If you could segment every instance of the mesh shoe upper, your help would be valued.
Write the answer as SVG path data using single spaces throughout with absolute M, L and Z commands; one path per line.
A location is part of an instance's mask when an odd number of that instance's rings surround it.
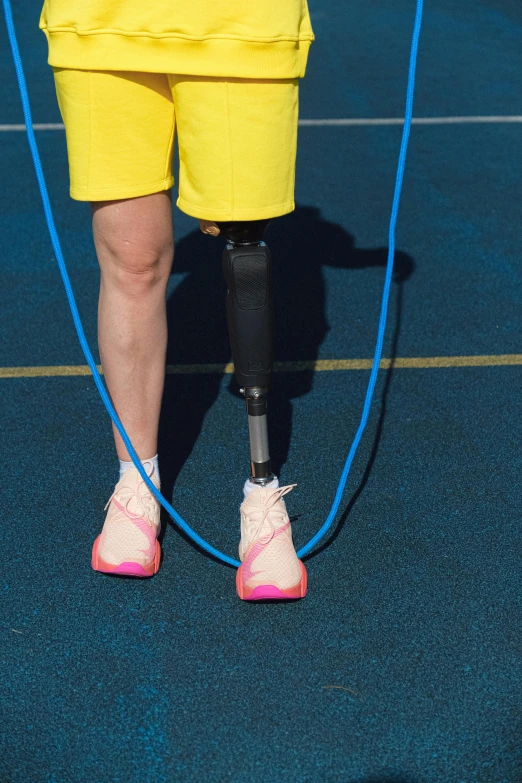
M 282 590 L 293 587 L 301 582 L 301 567 L 294 548 L 290 523 L 285 504 L 282 497 L 293 489 L 295 484 L 273 490 L 262 488 L 253 490 L 241 504 L 241 539 L 239 549 L 239 555 L 242 562 L 242 575 L 245 586 L 252 588 L 262 585 L 273 585 Z
M 108 511 L 101 535 L 98 552 L 101 559 L 109 564 L 118 565 L 124 562 L 134 562 L 144 566 L 153 561 L 155 553 L 155 542 L 160 529 L 160 507 L 136 469 L 132 468 L 127 471 L 116 486 L 113 494 L 107 503 Z M 153 483 L 159 488 L 156 481 L 152 479 Z

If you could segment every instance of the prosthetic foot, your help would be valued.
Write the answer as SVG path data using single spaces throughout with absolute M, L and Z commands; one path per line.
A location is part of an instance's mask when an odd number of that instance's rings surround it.
M 265 598 L 283 599 L 304 597 L 306 593 L 306 571 L 296 556 L 292 541 L 290 524 L 282 496 L 293 488 L 266 489 L 275 478 L 271 466 L 267 424 L 267 396 L 273 368 L 273 343 L 274 321 L 272 287 L 272 265 L 270 251 L 262 239 L 269 220 L 216 224 L 228 241 L 223 254 L 223 271 L 227 286 L 226 311 L 236 379 L 245 398 L 250 444 L 251 483 L 255 486 L 242 505 L 242 538 L 240 548 L 241 566 L 238 571 L 237 584 L 239 596 L 247 601 Z M 251 570 L 263 551 L 262 583 L 259 570 Z

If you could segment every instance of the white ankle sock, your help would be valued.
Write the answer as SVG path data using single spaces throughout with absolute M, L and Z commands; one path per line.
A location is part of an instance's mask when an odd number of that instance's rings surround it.
M 158 455 L 156 455 L 149 459 L 141 461 L 141 464 L 148 468 L 149 473 L 151 465 L 153 470 L 152 477 L 160 484 L 160 478 L 158 460 Z M 133 468 L 134 466 L 133 462 L 129 462 L 120 460 L 119 462 L 120 466 L 120 480 L 128 470 Z
M 260 485 L 252 483 L 248 478 L 244 485 L 243 490 L 244 498 L 246 498 L 254 489 L 259 488 Z M 274 477 L 272 481 L 266 485 L 266 488 L 271 489 L 277 489 L 279 486 L 278 478 Z

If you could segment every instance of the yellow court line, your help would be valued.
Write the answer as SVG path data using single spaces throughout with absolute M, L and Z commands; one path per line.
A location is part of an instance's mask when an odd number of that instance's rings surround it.
M 522 365 L 522 354 L 448 356 L 428 357 L 400 357 L 393 360 L 386 358 L 381 360 L 380 369 L 388 369 L 392 366 L 398 369 L 415 369 L 514 366 Z M 336 360 L 319 360 L 276 362 L 273 369 L 277 372 L 331 371 L 369 370 L 372 365 L 372 359 L 338 359 Z M 0 378 L 86 376 L 91 374 L 88 365 L 0 367 Z M 233 374 L 233 363 L 215 363 L 213 364 L 187 364 L 167 365 L 167 374 Z M 100 373 L 102 367 L 98 366 Z
M 75 376 L 84 376 L 91 375 L 90 368 L 86 365 L 77 365 L 75 366 L 46 366 L 6 367 L 0 368 L 0 378 L 44 377 Z M 97 367 L 101 372 L 101 366 Z

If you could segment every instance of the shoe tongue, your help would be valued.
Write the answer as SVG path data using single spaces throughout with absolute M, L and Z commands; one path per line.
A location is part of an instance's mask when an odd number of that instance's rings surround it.
M 285 505 L 283 499 L 276 494 L 277 490 L 264 488 L 260 488 L 253 491 L 247 496 L 245 503 L 247 510 L 259 512 L 268 511 L 275 511 L 283 513 L 285 512 Z
M 259 487 L 249 493 L 245 501 L 247 505 L 251 506 L 260 507 L 264 506 L 269 494 L 271 494 L 273 490 L 269 490 L 263 487 Z
M 118 484 L 116 492 L 116 497 L 121 504 L 132 514 L 143 516 L 148 516 L 146 507 L 140 499 L 140 495 L 145 498 L 151 495 L 147 487 L 144 483 L 137 469 L 130 469 L 124 475 Z M 159 489 L 154 479 L 151 479 L 154 485 Z M 138 493 L 138 486 L 140 486 L 140 493 Z

